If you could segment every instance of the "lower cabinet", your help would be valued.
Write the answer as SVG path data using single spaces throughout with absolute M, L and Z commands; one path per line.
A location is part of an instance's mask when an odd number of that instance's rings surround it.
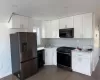
M 72 56 L 72 69 L 73 71 L 81 73 L 87 75 L 91 76 L 92 71 L 91 58 L 90 56 L 92 55 L 87 55 L 86 57 L 86 54 L 92 54 L 90 53 L 81 53 L 81 51 L 78 55 L 78 51 L 76 54 L 76 52 L 74 53 L 73 51 Z M 85 55 L 85 56 L 84 57 L 84 55 Z
M 45 48 L 45 65 L 57 65 L 57 54 L 56 49 L 58 48 Z

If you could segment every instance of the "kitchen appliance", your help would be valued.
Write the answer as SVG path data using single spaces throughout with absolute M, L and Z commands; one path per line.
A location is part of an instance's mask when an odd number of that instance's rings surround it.
M 76 49 L 72 47 L 60 47 L 58 48 L 57 49 L 57 65 L 58 67 L 67 68 L 69 70 L 71 70 L 71 50 L 72 50 Z
M 38 68 L 42 68 L 44 65 L 45 60 L 44 59 L 44 48 L 43 50 L 39 50 L 37 51 L 38 59 Z
M 24 80 L 29 77 L 36 73 L 38 69 L 37 62 L 37 42 L 36 33 L 26 32 L 16 32 L 18 33 L 10 34 L 11 51 L 12 66 L 12 73 L 19 78 L 21 79 L 19 80 Z
M 65 29 L 59 29 L 59 37 L 62 38 L 74 38 L 74 28 L 69 28 Z

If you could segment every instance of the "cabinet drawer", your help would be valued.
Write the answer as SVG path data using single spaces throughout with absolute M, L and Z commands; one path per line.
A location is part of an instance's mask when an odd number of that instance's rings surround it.
M 91 56 L 91 53 L 85 52 L 72 52 L 72 56 L 74 57 L 78 57 L 89 58 L 90 60 Z

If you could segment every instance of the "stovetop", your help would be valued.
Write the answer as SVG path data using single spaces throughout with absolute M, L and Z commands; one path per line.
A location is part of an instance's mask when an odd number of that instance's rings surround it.
M 57 52 L 70 53 L 72 49 L 73 50 L 76 48 L 72 47 L 59 47 L 58 49 L 57 47 Z

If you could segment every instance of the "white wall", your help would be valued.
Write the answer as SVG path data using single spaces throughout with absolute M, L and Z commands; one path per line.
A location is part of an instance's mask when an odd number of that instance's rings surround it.
M 0 78 L 1 78 L 8 75 L 12 73 L 11 64 L 11 57 L 10 46 L 10 42 L 9 31 L 6 25 L 7 24 L 0 23 Z
M 99 25 L 97 18 L 96 14 L 95 16 L 94 14 L 94 22 L 93 20 L 94 26 L 93 24 L 94 28 L 93 31 L 94 29 L 94 50 L 92 55 L 93 59 L 93 72 L 96 68 L 97 64 L 99 60 L 99 53 L 100 55 L 99 50 L 99 28 L 98 23 Z

